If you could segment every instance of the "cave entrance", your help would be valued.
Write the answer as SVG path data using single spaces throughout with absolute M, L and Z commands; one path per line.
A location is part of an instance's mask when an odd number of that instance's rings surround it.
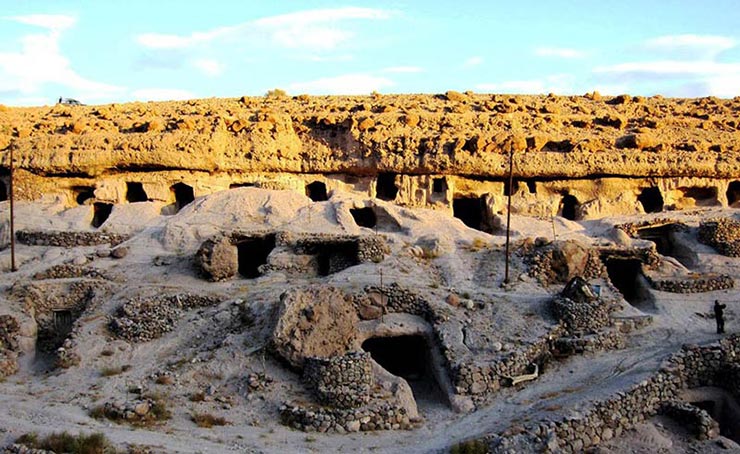
M 733 181 L 729 183 L 726 193 L 727 198 L 728 202 L 728 206 L 736 208 L 740 207 L 740 181 Z
M 75 195 L 75 200 L 78 205 L 84 205 L 89 203 L 95 198 L 94 191 L 94 187 L 84 186 L 75 186 L 71 188 Z
M 690 198 L 694 200 L 695 206 L 716 206 L 719 204 L 718 199 L 718 188 L 714 187 L 689 187 L 687 188 L 679 188 L 685 198 Z
M 656 245 L 656 250 L 659 254 L 676 258 L 682 264 L 687 267 L 696 266 L 698 259 L 695 254 L 690 248 L 679 243 L 676 238 L 677 233 L 680 228 L 678 224 L 665 224 L 667 225 L 642 227 L 637 230 L 637 234 L 639 238 L 654 242 Z
M 434 178 L 432 181 L 432 190 L 433 194 L 438 195 L 442 195 L 447 192 L 448 187 L 447 183 L 446 178 L 442 177 L 440 178 Z
M 316 181 L 306 185 L 305 190 L 306 194 L 311 200 L 315 202 L 319 202 L 328 200 L 327 188 L 324 182 Z
M 377 224 L 377 218 L 374 210 L 370 207 L 366 207 L 362 208 L 356 208 L 350 209 L 350 212 L 353 217 L 356 224 L 361 227 L 374 228 Z
M 605 262 L 609 279 L 613 285 L 617 288 L 627 302 L 638 309 L 645 311 L 653 311 L 655 307 L 649 284 L 642 270 L 642 263 L 639 259 L 608 257 Z
M 126 200 L 128 203 L 145 202 L 149 200 L 144 189 L 144 185 L 137 182 L 132 182 L 130 181 L 126 183 Z
M 94 213 L 92 221 L 92 227 L 98 228 L 102 226 L 106 221 L 109 217 L 111 213 L 113 208 L 113 204 L 100 202 L 94 202 L 93 207 Z
M 56 352 L 63 344 L 72 331 L 74 323 L 80 312 L 69 309 L 54 309 L 49 313 L 41 314 L 37 321 L 38 329 L 36 343 L 36 349 L 40 367 L 45 368 L 53 365 L 54 356 Z
M 698 408 L 705 410 L 713 419 L 719 423 L 721 435 L 731 439 L 736 442 L 740 443 L 740 425 L 736 422 L 740 421 L 740 402 L 729 392 L 725 389 L 719 387 L 709 386 L 704 386 L 683 391 L 681 398 L 685 401 Z
M 396 185 L 396 173 L 381 173 L 377 175 L 376 186 L 376 197 L 382 200 L 389 201 L 395 200 L 398 193 L 398 188 Z
M 487 217 L 485 201 L 483 197 L 467 197 L 465 198 L 455 198 L 453 201 L 453 216 L 461 220 L 467 227 L 482 231 L 486 231 L 486 221 Z
M 275 247 L 275 234 L 258 237 L 254 237 L 241 240 L 236 243 L 238 256 L 238 272 L 245 278 L 256 278 L 262 275 L 259 269 L 260 266 L 266 264 L 269 255 Z
M 193 188 L 185 183 L 180 182 L 171 186 L 170 191 L 174 193 L 175 199 L 175 207 L 177 213 L 184 207 L 189 204 L 193 202 L 195 198 Z
M 359 248 L 357 242 L 351 241 L 346 242 L 335 242 L 318 244 L 316 250 L 317 254 L 317 274 L 320 276 L 327 276 L 359 264 L 358 253 Z
M 424 337 L 419 335 L 403 335 L 395 337 L 382 337 L 370 338 L 363 342 L 362 349 L 370 354 L 374 361 L 390 373 L 406 380 L 412 390 L 415 399 L 421 408 L 424 404 L 445 402 L 445 398 L 436 380 L 431 364 L 431 351 Z
M 0 181 L 0 201 L 7 201 L 8 199 L 8 189 L 6 184 L 4 181 Z
M 574 221 L 578 219 L 578 208 L 581 206 L 578 200 L 575 196 L 565 193 L 561 200 L 561 204 L 562 208 L 561 213 L 562 217 L 569 220 Z
M 638 200 L 646 213 L 651 213 L 660 212 L 663 210 L 664 202 L 660 189 L 654 186 L 655 187 L 644 188 L 638 198 Z

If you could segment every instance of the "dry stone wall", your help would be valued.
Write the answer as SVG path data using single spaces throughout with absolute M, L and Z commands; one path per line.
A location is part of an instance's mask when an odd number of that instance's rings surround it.
M 718 276 L 713 276 L 697 278 L 679 279 L 655 279 L 648 276 L 648 279 L 652 287 L 657 290 L 674 293 L 699 293 L 730 289 L 734 287 L 734 279 L 727 275 L 720 275 Z
M 321 404 L 337 408 L 356 408 L 368 403 L 370 399 L 370 394 L 374 384 L 374 379 L 370 354 L 365 352 L 351 352 L 344 355 L 327 358 L 308 357 L 304 364 L 303 379 L 314 392 L 318 400 Z
M 740 257 L 740 222 L 729 218 L 719 218 L 705 221 L 700 224 L 698 236 L 699 241 L 715 248 L 720 254 L 732 257 Z
M 567 453 L 576 453 L 620 435 L 642 421 L 671 406 L 670 402 L 675 402 L 681 389 L 703 386 L 732 387 L 725 374 L 728 369 L 735 370 L 740 359 L 740 335 L 733 335 L 717 343 L 702 347 L 688 345 L 665 361 L 660 370 L 631 388 L 608 399 L 594 403 L 589 409 L 580 412 L 579 416 L 527 425 L 522 432 L 488 436 L 489 451 L 495 453 L 535 452 L 556 451 Z M 692 410 L 683 414 L 692 416 L 700 436 L 717 434 L 712 423 L 707 420 L 707 416 Z M 736 388 L 728 388 L 732 393 Z
M 279 408 L 281 419 L 284 424 L 295 429 L 310 432 L 331 432 L 342 433 L 364 431 L 387 430 L 409 430 L 414 427 L 413 423 L 407 413 L 406 409 L 399 405 L 384 401 L 372 401 L 370 404 L 354 409 L 307 406 L 285 403 Z
M 667 401 L 658 410 L 658 414 L 664 414 L 679 422 L 682 426 L 690 428 L 693 432 L 695 437 L 700 440 L 704 440 L 717 438 L 720 433 L 719 423 L 712 418 L 706 411 L 689 403 L 678 401 Z
M 16 238 L 20 243 L 28 245 L 65 247 L 66 248 L 102 245 L 104 244 L 117 245 L 129 239 L 128 235 L 123 235 L 112 233 L 88 231 L 33 231 L 21 230 L 16 233 Z

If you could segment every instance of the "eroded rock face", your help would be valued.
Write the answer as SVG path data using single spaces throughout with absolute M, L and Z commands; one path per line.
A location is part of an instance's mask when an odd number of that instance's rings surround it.
M 195 262 L 200 271 L 211 281 L 221 281 L 235 276 L 238 272 L 238 252 L 236 247 L 228 236 L 223 235 L 219 235 L 204 242 L 195 255 Z
M 273 333 L 272 341 L 277 353 L 296 368 L 302 368 L 306 357 L 326 358 L 344 354 L 350 351 L 355 343 L 357 332 L 358 317 L 355 309 L 345 293 L 338 289 L 331 287 L 316 286 L 302 289 L 292 289 L 282 294 L 279 310 L 277 324 Z

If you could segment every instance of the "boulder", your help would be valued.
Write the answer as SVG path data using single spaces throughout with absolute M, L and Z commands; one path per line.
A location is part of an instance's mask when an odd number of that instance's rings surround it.
M 276 352 L 290 364 L 297 368 L 302 368 L 306 357 L 310 356 L 324 358 L 344 354 L 352 350 L 357 334 L 358 315 L 349 297 L 341 290 L 328 286 L 315 286 L 313 287 L 292 289 L 284 293 L 281 297 L 277 323 L 272 336 L 272 342 Z
M 552 267 L 560 281 L 567 281 L 576 276 L 585 274 L 589 257 L 589 250 L 585 245 L 573 240 L 570 240 L 557 244 L 554 249 L 553 254 Z
M 195 262 L 200 271 L 211 281 L 218 281 L 228 279 L 236 275 L 239 267 L 237 247 L 231 242 L 230 238 L 224 235 L 219 235 L 202 243 L 195 256 Z

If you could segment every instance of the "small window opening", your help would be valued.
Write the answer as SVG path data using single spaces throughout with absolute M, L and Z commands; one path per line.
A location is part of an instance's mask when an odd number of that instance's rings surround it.
M 485 203 L 483 197 L 466 197 L 464 198 L 455 198 L 453 201 L 453 215 L 464 223 L 468 227 L 479 230 L 484 231 L 486 215 Z
M 4 201 L 8 200 L 8 189 L 6 184 L 4 181 L 0 181 L 0 201 Z
M 305 190 L 306 194 L 311 200 L 315 202 L 319 202 L 328 200 L 327 188 L 324 182 L 316 181 L 306 185 Z
M 194 201 L 194 192 L 192 187 L 184 183 L 180 182 L 173 185 L 170 189 L 174 193 L 175 197 L 175 203 L 176 211 L 180 211 L 184 207 Z
M 511 194 L 512 196 L 516 194 L 518 192 L 519 188 L 519 180 L 515 178 L 511 180 Z M 509 196 L 510 194 L 510 188 L 509 181 L 508 179 L 504 181 L 504 196 Z
M 651 213 L 660 212 L 663 210 L 664 200 L 661 193 L 660 189 L 657 187 L 652 187 L 648 188 L 645 188 L 638 197 L 638 201 L 642 204 L 643 210 L 647 213 Z
M 578 209 L 580 206 L 578 199 L 574 196 L 569 194 L 565 194 L 562 198 L 561 202 L 562 206 L 562 217 L 569 220 L 577 220 L 578 213 Z
M 382 173 L 377 175 L 376 188 L 376 195 L 378 199 L 389 201 L 395 200 L 398 193 L 398 188 L 395 182 L 396 178 L 396 174 L 392 173 Z
M 533 180 L 527 180 L 526 183 L 528 190 L 529 193 L 531 194 L 535 194 L 537 193 L 536 186 L 536 182 Z
M 376 215 L 374 211 L 371 207 L 360 208 L 350 209 L 350 212 L 354 219 L 356 224 L 361 227 L 371 228 L 375 227 L 377 223 L 377 219 Z
M 143 184 L 139 182 L 127 182 L 126 184 L 127 188 L 126 199 L 129 203 L 144 202 L 148 201 L 148 197 L 143 187 Z
M 251 182 L 245 182 L 241 183 L 234 183 L 230 184 L 229 189 L 233 189 L 245 187 L 254 187 L 256 186 L 255 183 Z
M 728 186 L 726 194 L 728 202 L 728 206 L 737 208 L 740 207 L 740 181 L 732 181 Z
M 267 236 L 246 239 L 237 243 L 238 261 L 238 270 L 241 275 L 247 278 L 255 278 L 261 276 L 260 266 L 267 263 L 267 259 L 275 246 L 275 235 L 265 235 Z
M 79 205 L 84 205 L 89 204 L 93 201 L 95 196 L 93 187 L 81 186 L 77 186 L 72 188 L 72 189 L 76 195 L 76 203 Z
M 102 226 L 106 221 L 109 217 L 111 213 L 113 208 L 113 204 L 100 202 L 96 202 L 93 204 L 94 216 L 93 214 L 92 227 L 98 228 Z
M 446 192 L 448 188 L 446 180 L 447 179 L 443 177 L 441 178 L 434 178 L 433 181 L 432 189 L 433 193 L 438 194 L 442 194 Z

